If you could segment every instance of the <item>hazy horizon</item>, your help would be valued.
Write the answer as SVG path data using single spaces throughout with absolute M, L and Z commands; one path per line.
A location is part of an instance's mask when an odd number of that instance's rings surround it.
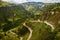
M 56 3 L 60 2 L 60 0 L 1 0 L 4 1 L 12 3 L 19 3 L 30 2 L 39 2 L 50 3 Z

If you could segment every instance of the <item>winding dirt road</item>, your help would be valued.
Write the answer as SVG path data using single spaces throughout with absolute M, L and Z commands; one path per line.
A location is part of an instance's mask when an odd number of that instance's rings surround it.
M 33 21 L 29 21 L 32 22 L 37 22 L 44 23 L 48 25 L 52 28 L 52 31 L 55 29 L 53 25 L 46 21 L 44 21 L 44 22 L 38 19 L 39 20 Z
M 23 24 L 27 29 L 28 27 L 28 30 L 30 31 L 29 38 L 28 36 L 27 40 L 31 40 L 29 39 L 33 36 L 32 35 L 33 30 L 28 26 L 24 23 Z
M 23 40 L 23 37 L 20 37 L 20 40 Z
M 8 31 L 17 37 L 20 36 L 15 33 L 11 31 L 13 30 L 13 29 L 12 29 Z M 20 40 L 23 40 L 23 37 L 19 37 Z
M 52 28 L 52 32 L 54 30 L 54 26 L 48 22 L 46 21 L 42 22 L 44 21 L 36 20 L 37 21 L 33 20 L 35 21 L 29 21 L 32 22 L 37 22 L 44 23 L 48 25 Z M 23 23 L 23 25 L 27 28 L 29 28 L 27 29 L 31 32 L 30 33 L 28 37 L 27 40 L 30 40 L 31 39 L 33 30 L 28 26 L 27 27 L 26 23 Z M 13 29 L 11 29 L 10 32 L 15 35 L 18 36 L 16 33 L 12 32 Z M 23 40 L 23 37 L 20 37 L 20 40 Z
M 51 27 L 53 32 L 54 28 L 55 29 L 53 25 L 46 21 L 43 22 L 45 23 Z
M 32 35 L 32 30 L 28 25 L 27 27 L 26 23 L 23 23 L 23 24 L 27 29 L 28 27 L 28 30 L 30 31 L 29 38 L 28 36 L 27 40 L 31 40 L 30 39 Z M 9 32 L 16 36 L 20 36 L 15 33 L 11 31 L 15 29 L 11 29 L 10 31 L 9 29 Z M 23 37 L 18 37 L 21 39 L 19 40 L 23 40 Z

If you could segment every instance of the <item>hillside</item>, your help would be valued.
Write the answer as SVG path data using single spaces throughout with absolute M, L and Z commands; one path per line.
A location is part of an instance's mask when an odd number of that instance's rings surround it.
M 19 4 L 13 4 L 6 2 L 0 1 L 0 5 L 1 3 L 0 8 L 0 40 L 60 40 L 60 4 L 58 3 L 49 3 L 35 2 L 30 2 Z

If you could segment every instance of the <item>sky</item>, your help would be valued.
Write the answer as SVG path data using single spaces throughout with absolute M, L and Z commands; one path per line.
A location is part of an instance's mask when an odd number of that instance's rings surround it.
M 52 3 L 59 2 L 60 4 L 60 0 L 1 0 L 4 1 L 12 3 L 19 3 L 30 2 L 41 2 L 48 3 Z

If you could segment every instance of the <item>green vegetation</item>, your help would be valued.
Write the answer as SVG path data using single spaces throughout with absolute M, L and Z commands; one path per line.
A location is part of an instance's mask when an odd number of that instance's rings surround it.
M 24 4 L 26 5 L 22 4 L 16 5 L 15 4 L 11 4 L 7 2 L 4 2 L 0 0 L 0 40 L 20 40 L 21 38 L 20 37 L 24 38 L 23 39 L 23 40 L 27 40 L 29 36 L 31 30 L 29 30 L 29 28 L 33 30 L 32 33 L 32 38 L 31 36 L 30 40 L 60 40 L 60 4 L 59 3 L 55 4 L 56 3 L 51 4 L 53 3 L 50 4 L 46 3 L 47 4 L 43 4 L 44 6 L 43 8 L 42 5 L 37 5 L 39 6 L 35 5 L 36 6 L 32 5 L 30 5 Z M 50 30 L 52 30 L 51 27 L 52 26 L 50 26 L 43 22 L 46 21 L 52 25 L 53 25 L 55 29 L 52 31 Z M 41 19 L 42 22 L 40 22 Z M 25 25 L 22 24 L 25 23 Z M 27 5 L 27 9 L 26 7 Z M 27 26 L 29 27 L 26 27 Z
M 48 36 L 51 32 L 51 28 L 47 25 L 43 23 L 38 23 L 40 22 L 36 23 L 28 23 L 26 24 L 30 27 L 32 27 L 33 31 L 32 35 L 31 40 L 44 40 L 45 36 L 47 39 L 47 36 L 50 37 Z

